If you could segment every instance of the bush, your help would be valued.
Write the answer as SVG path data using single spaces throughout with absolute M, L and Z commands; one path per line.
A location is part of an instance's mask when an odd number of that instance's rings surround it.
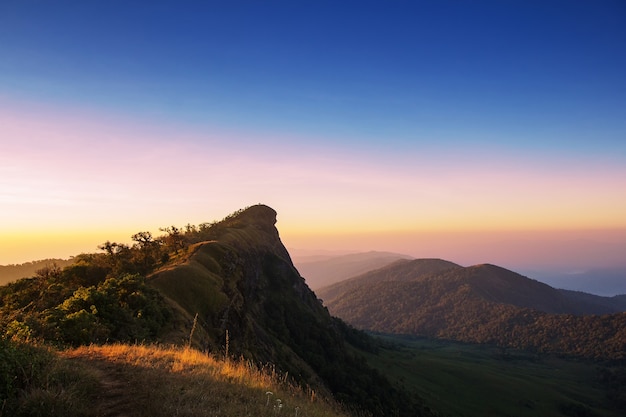
M 0 343 L 0 417 L 9 416 L 62 416 L 66 417 L 85 416 L 89 414 L 89 406 L 92 395 L 96 392 L 97 380 L 82 368 L 66 360 L 62 360 L 47 348 L 1 338 Z
M 111 277 L 95 285 L 75 288 L 67 287 L 55 292 L 55 284 L 48 285 L 40 280 L 30 280 L 25 287 L 0 297 L 0 314 L 7 313 L 0 320 L 0 334 L 13 340 L 43 340 L 61 345 L 77 345 L 110 341 L 151 341 L 156 339 L 160 330 L 171 319 L 171 312 L 158 291 L 146 284 L 143 276 L 126 274 L 120 277 Z M 16 306 L 23 306 L 17 310 Z

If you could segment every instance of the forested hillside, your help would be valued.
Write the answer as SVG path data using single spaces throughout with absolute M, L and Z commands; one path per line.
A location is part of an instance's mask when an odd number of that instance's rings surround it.
M 576 300 L 546 285 L 493 265 L 479 265 L 467 268 L 453 267 L 439 272 L 410 274 L 406 264 L 397 264 L 318 291 L 331 313 L 360 329 L 385 333 L 406 334 L 479 343 L 487 343 L 542 352 L 552 352 L 590 358 L 621 360 L 626 359 L 626 313 L 599 315 L 584 314 L 597 307 L 584 300 Z M 422 260 L 410 261 L 419 266 Z

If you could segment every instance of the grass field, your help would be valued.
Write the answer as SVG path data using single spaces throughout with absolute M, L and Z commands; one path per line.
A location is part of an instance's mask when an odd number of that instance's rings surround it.
M 419 339 L 383 337 L 390 344 L 377 355 L 367 354 L 368 362 L 391 379 L 422 396 L 430 407 L 448 416 L 514 416 L 577 417 L 592 416 L 617 417 L 623 415 L 618 411 L 612 410 L 604 388 L 598 380 L 598 364 L 569 360 L 483 346 Z

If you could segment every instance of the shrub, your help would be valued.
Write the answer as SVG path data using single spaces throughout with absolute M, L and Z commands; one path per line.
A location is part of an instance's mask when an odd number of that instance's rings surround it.
M 3 338 L 0 342 L 0 417 L 9 416 L 63 416 L 67 417 L 88 415 L 90 397 L 95 392 L 96 382 L 86 371 L 58 358 L 53 352 L 46 348 Z

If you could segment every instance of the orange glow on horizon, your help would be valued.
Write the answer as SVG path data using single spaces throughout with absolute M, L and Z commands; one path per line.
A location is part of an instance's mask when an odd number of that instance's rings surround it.
M 41 107 L 15 106 L 0 100 L 0 122 L 3 126 L 0 159 L 0 264 L 29 261 L 49 257 L 64 257 L 97 250 L 97 246 L 107 240 L 128 242 L 132 234 L 143 230 L 158 231 L 159 227 L 216 221 L 241 208 L 261 202 L 278 211 L 277 227 L 289 245 L 312 248 L 332 243 L 349 249 L 380 250 L 382 245 L 405 252 L 415 247 L 415 240 L 429 234 L 436 243 L 441 236 L 449 236 L 451 247 L 460 242 L 473 242 L 461 236 L 539 231 L 546 236 L 560 231 L 601 229 L 626 230 L 626 167 L 590 159 L 584 169 L 568 160 L 528 160 L 506 153 L 462 154 L 448 159 L 445 154 L 416 149 L 413 154 L 386 156 L 350 148 L 317 149 L 312 145 L 300 146 L 297 138 L 289 138 L 290 142 L 266 141 L 266 136 L 222 136 L 219 131 L 206 128 L 178 132 L 176 127 L 132 121 L 82 113 L 52 111 Z M 424 252 L 434 252 L 420 244 Z

